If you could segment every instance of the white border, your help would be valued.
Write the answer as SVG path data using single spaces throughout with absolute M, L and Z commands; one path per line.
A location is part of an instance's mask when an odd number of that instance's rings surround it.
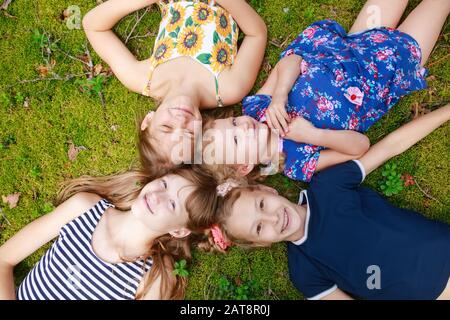
M 336 284 L 334 286 L 321 293 L 318 294 L 310 298 L 307 298 L 307 300 L 319 300 L 335 291 L 335 290 L 339 289 L 338 288 Z
M 300 245 L 306 241 L 308 236 L 308 230 L 310 215 L 309 201 L 307 195 L 307 190 L 302 190 L 300 194 L 299 200 L 298 204 L 301 204 L 303 202 L 303 198 L 304 196 L 306 197 L 307 205 L 307 211 L 306 216 L 305 227 L 304 236 L 300 239 L 296 241 L 292 241 L 292 243 L 296 245 Z
M 362 174 L 362 178 L 361 183 L 365 180 L 366 174 L 365 169 L 361 162 L 358 160 L 351 160 L 353 161 L 357 164 L 360 169 Z

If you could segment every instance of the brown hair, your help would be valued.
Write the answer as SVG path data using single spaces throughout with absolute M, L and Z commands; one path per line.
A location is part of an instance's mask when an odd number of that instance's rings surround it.
M 142 167 L 146 169 L 149 174 L 155 176 L 159 174 L 163 174 L 169 172 L 170 169 L 175 167 L 175 165 L 172 165 L 169 158 L 165 155 L 159 152 L 158 146 L 158 142 L 151 133 L 148 126 L 145 130 L 141 130 L 141 125 L 144 120 L 146 115 L 142 115 L 137 118 L 136 122 L 138 133 L 138 146 L 139 156 L 140 162 Z M 160 102 L 157 102 L 156 108 L 159 106 Z
M 172 237 L 167 234 L 155 239 L 144 258 L 144 262 L 150 257 L 153 261 L 152 267 L 144 278 L 144 288 L 135 298 L 142 298 L 156 279 L 161 275 L 160 299 L 180 299 L 184 297 L 187 281 L 184 277 L 174 277 L 171 272 L 176 261 L 184 259 L 189 263 L 191 259 L 190 247 L 198 240 L 196 233 L 201 233 L 215 221 L 215 214 L 217 207 L 216 183 L 214 179 L 197 168 L 190 169 L 186 168 L 175 168 L 168 173 L 178 175 L 190 181 L 195 188 L 186 200 L 186 208 L 189 215 L 189 220 L 186 227 L 193 233 L 182 239 Z M 110 201 L 118 210 L 130 210 L 132 204 L 139 194 L 143 187 L 155 177 L 144 170 L 134 170 L 104 177 L 95 177 L 85 176 L 66 182 L 56 201 L 60 203 L 78 192 L 89 192 L 94 193 Z
M 238 245 L 239 247 L 248 248 L 260 247 L 262 245 L 248 241 L 236 238 L 231 234 L 227 228 L 226 224 L 226 220 L 230 217 L 235 202 L 239 199 L 243 192 L 251 192 L 255 191 L 259 189 L 257 185 L 248 185 L 234 188 L 227 193 L 224 198 L 219 198 L 215 224 L 220 228 L 225 239 L 232 243 L 234 245 Z M 205 237 L 207 238 L 197 244 L 197 245 L 202 251 L 211 252 L 215 251 L 224 252 L 214 241 L 212 234 L 210 230 L 205 230 Z

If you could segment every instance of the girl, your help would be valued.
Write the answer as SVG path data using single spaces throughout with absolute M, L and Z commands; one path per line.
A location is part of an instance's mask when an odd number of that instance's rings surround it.
M 154 98 L 157 102 L 157 110 L 144 118 L 141 125 L 140 140 L 141 159 L 145 167 L 154 168 L 157 164 L 161 167 L 169 167 L 182 162 L 192 163 L 191 152 L 185 152 L 180 155 L 172 150 L 184 139 L 192 150 L 195 122 L 201 122 L 200 110 L 215 108 L 233 104 L 241 100 L 252 88 L 264 55 L 267 33 L 265 24 L 255 11 L 243 0 L 197 0 L 191 1 L 123 0 L 109 0 L 88 12 L 83 19 L 83 27 L 91 44 L 100 57 L 108 63 L 119 80 L 130 90 Z M 152 56 L 146 60 L 138 61 L 114 33 L 111 29 L 122 18 L 132 12 L 143 8 L 157 2 L 160 6 L 162 17 Z M 237 50 L 238 24 L 245 35 L 242 45 Z
M 253 96 L 246 97 L 243 101 L 243 112 L 247 117 L 216 120 L 210 127 L 218 128 L 221 134 L 228 129 L 231 133 L 238 127 L 254 126 L 260 130 L 267 126 L 254 123 L 254 119 L 266 123 L 272 129 L 278 129 L 284 138 L 278 147 L 277 139 L 272 132 L 243 139 L 234 134 L 230 138 L 238 140 L 236 144 L 247 142 L 264 145 L 264 141 L 257 138 L 275 141 L 258 163 L 273 161 L 278 155 L 278 149 L 282 151 L 284 159 L 284 174 L 294 180 L 309 181 L 315 172 L 337 163 L 356 158 L 366 151 L 369 142 L 355 132 L 365 132 L 389 110 L 403 95 L 426 87 L 424 67 L 450 10 L 450 2 L 446 0 L 425 0 L 395 29 L 408 1 L 404 0 L 394 1 L 370 0 L 365 5 L 348 35 L 338 23 L 329 20 L 316 22 L 303 31 L 281 54 L 281 59 L 275 67 L 264 86 Z M 375 19 L 368 14 L 374 6 L 379 9 L 380 26 L 369 30 L 367 22 Z M 237 167 L 244 174 L 252 170 L 254 166 L 248 163 Z M 233 141 L 228 142 L 230 149 L 234 147 Z M 311 121 L 312 126 L 305 121 Z
M 450 119 L 450 103 L 444 107 L 414 120 L 395 131 L 370 148 L 368 152 L 358 160 L 343 163 L 319 173 L 313 177 L 309 189 L 301 192 L 299 204 L 295 204 L 278 195 L 275 189 L 264 186 L 238 187 L 226 193 L 230 188 L 230 182 L 220 186 L 221 193 L 225 195 L 218 212 L 218 225 L 214 226 L 211 233 L 212 243 L 223 251 L 230 245 L 230 241 L 246 246 L 268 246 L 274 242 L 288 241 L 288 259 L 291 281 L 308 299 L 349 299 L 353 297 L 369 299 L 450 299 L 450 226 L 444 223 L 429 220 L 414 212 L 392 206 L 376 192 L 360 186 L 365 176 L 393 157 L 405 151 L 442 124 Z
M 183 297 L 186 285 L 185 279 L 173 276 L 171 271 L 176 260 L 185 259 L 190 261 L 190 243 L 194 238 L 192 232 L 199 232 L 212 223 L 216 207 L 216 197 L 212 178 L 201 173 L 186 169 L 176 169 L 161 178 L 149 181 L 148 175 L 138 171 L 133 171 L 113 176 L 101 178 L 84 177 L 71 181 L 59 195 L 58 200 L 60 204 L 54 211 L 32 222 L 0 247 L 0 299 L 64 300 L 83 299 L 105 300 L 116 299 L 179 299 Z M 15 292 L 13 276 L 13 267 L 56 236 L 57 240 L 28 274 Z

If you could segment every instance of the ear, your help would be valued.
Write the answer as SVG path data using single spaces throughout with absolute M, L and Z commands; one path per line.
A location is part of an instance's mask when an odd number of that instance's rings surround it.
M 265 185 L 259 184 L 258 183 L 257 187 L 259 190 L 272 193 L 273 194 L 277 195 L 279 194 L 277 190 L 271 187 Z
M 185 228 L 182 228 L 169 232 L 173 237 L 178 238 L 183 238 L 189 235 L 192 232 L 189 229 Z
M 242 177 L 247 175 L 254 169 L 254 165 L 252 164 L 240 164 L 236 166 L 236 172 Z
M 150 111 L 145 117 L 142 122 L 141 125 L 141 131 L 143 131 L 147 129 L 153 116 L 155 112 L 156 111 Z

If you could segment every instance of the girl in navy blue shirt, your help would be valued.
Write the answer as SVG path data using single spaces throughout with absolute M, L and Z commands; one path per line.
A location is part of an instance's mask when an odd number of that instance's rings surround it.
M 222 250 L 232 243 L 250 246 L 267 246 L 275 242 L 288 241 L 288 254 L 290 278 L 295 286 L 309 299 L 348 299 L 354 297 L 369 299 L 450 299 L 450 226 L 444 223 L 430 220 L 415 212 L 394 207 L 375 191 L 359 186 L 365 176 L 389 159 L 403 152 L 445 122 L 450 119 L 450 104 L 415 120 L 398 129 L 376 144 L 361 159 L 339 164 L 313 176 L 309 189 L 302 191 L 298 205 L 278 195 L 275 190 L 265 186 L 235 187 L 229 181 L 218 188 L 224 197 L 219 207 L 218 224 L 212 229 L 211 240 Z

